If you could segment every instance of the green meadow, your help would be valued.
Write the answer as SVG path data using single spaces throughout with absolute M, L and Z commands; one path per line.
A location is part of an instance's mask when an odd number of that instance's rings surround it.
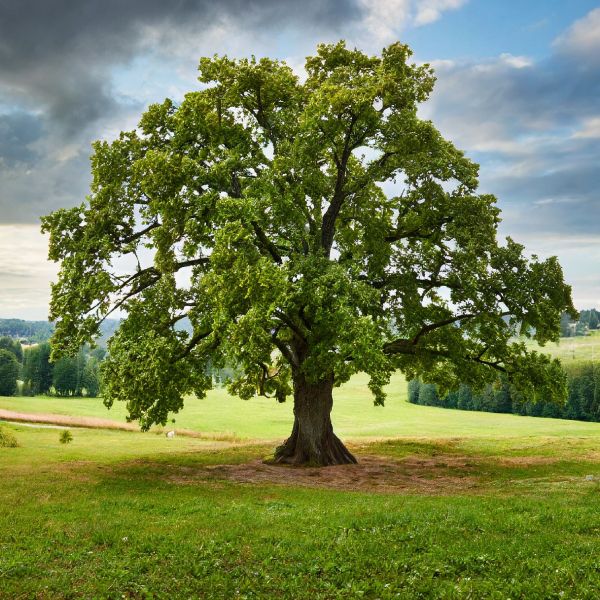
M 541 420 L 537 418 L 476 412 L 450 411 L 446 409 L 417 406 L 407 403 L 407 386 L 403 377 L 396 375 L 387 389 L 388 396 L 385 407 L 373 406 L 372 396 L 367 387 L 368 377 L 359 374 L 342 387 L 334 390 L 334 405 L 332 417 L 335 432 L 343 438 L 366 438 L 423 436 L 432 438 L 498 436 L 524 437 L 549 435 L 553 436 L 592 435 L 599 431 L 597 424 L 559 420 Z M 188 430 L 212 437 L 240 440 L 276 440 L 284 438 L 290 433 L 293 420 L 293 402 L 279 403 L 273 399 L 255 397 L 247 401 L 228 395 L 225 389 L 216 389 L 209 392 L 206 399 L 187 398 L 183 410 L 164 428 L 153 429 L 159 432 L 172 429 Z M 103 404 L 101 399 L 40 397 L 2 397 L 0 401 L 0 409 L 27 413 L 65 415 L 110 419 L 123 424 L 126 420 L 126 408 L 124 404 L 115 404 L 109 411 Z
M 315 470 L 262 465 L 261 459 L 291 430 L 292 406 L 261 398 L 244 402 L 215 389 L 205 400 L 189 399 L 173 427 L 218 435 L 205 439 L 183 435 L 167 438 L 163 430 L 145 432 L 72 427 L 73 443 L 59 444 L 59 429 L 1 422 L 2 430 L 15 436 L 20 446 L 0 450 L 0 599 L 99 598 L 287 598 L 291 599 L 388 598 L 598 598 L 600 576 L 600 424 L 439 409 L 406 403 L 406 383 L 398 376 L 389 387 L 386 407 L 373 407 L 363 376 L 336 390 L 333 418 L 334 428 L 356 454 L 361 464 Z M 125 420 L 124 406 L 115 406 L 108 412 L 98 399 L 0 398 L 0 408 L 33 413 L 52 413 Z
M 600 331 L 596 330 L 591 330 L 587 336 L 580 336 L 568 338 L 563 338 L 557 343 L 551 342 L 542 347 L 533 341 L 529 340 L 524 340 L 529 349 L 549 354 L 556 358 L 560 358 L 561 362 L 566 366 L 573 364 L 588 362 L 600 362 Z

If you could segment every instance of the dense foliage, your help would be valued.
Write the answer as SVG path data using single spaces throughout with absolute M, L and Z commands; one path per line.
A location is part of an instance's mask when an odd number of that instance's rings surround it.
M 126 400 L 130 416 L 147 428 L 181 409 L 185 393 L 203 396 L 212 383 L 207 366 L 241 365 L 228 389 L 246 400 L 256 394 L 273 396 L 282 401 L 293 392 L 296 406 L 293 434 L 275 457 L 284 462 L 344 463 L 353 459 L 333 434 L 329 418 L 333 388 L 360 371 L 368 373 L 376 403 L 384 403 L 383 387 L 396 368 L 413 378 L 418 373 L 451 389 L 461 380 L 477 385 L 493 381 L 500 370 L 528 397 L 545 398 L 566 393 L 559 363 L 510 341 L 516 327 L 541 343 L 559 338 L 561 312 L 577 317 L 557 258 L 526 260 L 521 246 L 510 239 L 500 246 L 495 239 L 500 214 L 491 195 L 477 193 L 478 167 L 441 136 L 431 123 L 417 118 L 417 106 L 429 97 L 435 80 L 430 65 L 411 65 L 409 47 L 396 42 L 372 58 L 341 43 L 319 46 L 317 55 L 306 60 L 306 80 L 302 84 L 285 63 L 264 59 L 202 58 L 199 79 L 207 88 L 187 95 L 179 107 L 170 100 L 148 108 L 137 130 L 124 133 L 115 141 L 94 143 L 92 194 L 85 205 L 43 217 L 43 230 L 50 233 L 50 258 L 61 263 L 59 280 L 53 287 L 51 318 L 57 320 L 53 343 L 56 358 L 72 352 L 95 338 L 104 319 L 118 308 L 128 313 L 110 342 L 105 369 L 107 402 Z M 116 273 L 112 266 L 118 257 L 129 258 L 130 271 Z M 193 333 L 178 329 L 177 323 L 188 318 Z
M 100 364 L 106 353 L 104 349 L 98 348 L 91 350 L 89 346 L 82 347 L 74 357 L 63 357 L 55 363 L 50 362 L 51 345 L 47 342 L 30 348 L 25 351 L 22 375 L 23 383 L 23 395 L 55 394 L 61 396 L 85 396 L 95 397 L 99 395 L 101 387 Z
M 0 337 L 0 349 L 8 350 L 14 354 L 19 363 L 21 363 L 23 359 L 23 349 L 21 343 L 17 340 L 6 336 L 4 337 Z
M 23 394 L 30 395 L 49 394 L 51 390 L 53 378 L 53 365 L 50 361 L 51 349 L 49 341 L 26 349 L 24 355 L 24 362 L 22 376 L 24 383 Z
M 11 396 L 15 394 L 17 390 L 17 384 L 19 372 L 19 364 L 17 359 L 13 353 L 4 349 L 0 349 L 0 396 Z
M 424 384 L 418 377 L 409 382 L 409 402 L 422 405 L 467 410 L 502 413 L 510 413 L 529 416 L 558 418 L 585 421 L 600 422 L 600 368 L 591 363 L 566 368 L 568 380 L 567 386 L 568 392 L 565 403 L 561 405 L 554 402 L 536 402 L 528 401 L 502 377 L 493 384 L 488 384 L 480 391 L 474 391 L 467 384 L 461 384 L 458 390 L 440 396 L 436 384 Z

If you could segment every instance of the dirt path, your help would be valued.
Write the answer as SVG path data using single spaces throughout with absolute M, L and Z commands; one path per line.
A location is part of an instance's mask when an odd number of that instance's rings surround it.
M 99 429 L 120 430 L 141 432 L 138 423 L 126 423 L 102 418 L 52 414 L 41 414 L 25 413 L 0 409 L 0 421 L 28 423 L 42 423 L 54 426 L 65 427 L 75 427 Z M 160 434 L 173 431 L 180 436 L 237 444 L 247 441 L 230 434 L 203 432 L 179 428 L 167 428 L 163 429 L 159 427 L 151 430 L 151 433 Z M 253 440 L 248 440 L 247 443 L 253 443 Z M 259 442 L 264 444 L 264 439 Z
M 50 425 L 46 425 L 38 423 L 34 423 L 14 421 L 5 421 L 9 424 L 22 426 L 34 428 L 57 429 L 63 430 L 70 429 L 70 426 Z M 75 428 L 77 427 L 72 427 Z
M 132 423 L 124 423 L 108 419 L 54 414 L 37 414 L 25 413 L 0 409 L 0 420 L 13 421 L 17 421 L 33 423 L 45 423 L 55 425 L 94 428 L 113 429 L 133 431 L 139 431 L 139 425 Z

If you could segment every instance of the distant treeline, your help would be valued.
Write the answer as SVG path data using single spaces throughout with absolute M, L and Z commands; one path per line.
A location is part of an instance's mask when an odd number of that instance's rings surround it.
M 107 351 L 99 347 L 92 350 L 89 346 L 82 347 L 75 357 L 64 357 L 55 363 L 50 362 L 51 347 L 49 341 L 23 349 L 20 342 L 9 337 L 0 337 L 0 396 L 22 395 L 27 396 L 44 395 L 97 397 L 101 392 L 102 384 L 100 370 L 100 364 Z
M 54 324 L 46 321 L 30 321 L 18 319 L 0 319 L 0 337 L 9 337 L 21 341 L 26 344 L 38 344 L 50 340 L 54 331 Z M 106 339 L 110 338 L 118 327 L 120 322 L 118 319 L 108 319 L 101 324 L 100 329 L 101 337 L 97 342 L 99 346 L 106 347 Z
M 561 337 L 570 337 L 587 335 L 590 330 L 597 330 L 600 326 L 600 312 L 595 309 L 581 310 L 579 319 L 577 322 L 573 321 L 569 315 L 564 313 L 561 318 Z
M 7 337 L 22 340 L 28 343 L 39 343 L 47 341 L 50 339 L 54 330 L 54 325 L 46 321 L 29 321 L 18 319 L 0 319 L 0 337 Z
M 600 368 L 590 363 L 585 363 L 566 368 L 568 376 L 568 399 L 564 406 L 541 402 L 524 402 L 519 393 L 505 380 L 500 377 L 495 384 L 486 386 L 482 391 L 475 392 L 468 385 L 461 384 L 458 390 L 448 393 L 445 397 L 440 398 L 436 384 L 426 384 L 417 379 L 410 380 L 408 388 L 408 399 L 410 403 L 453 409 L 501 413 L 509 413 L 528 416 L 557 418 L 587 421 L 600 422 Z

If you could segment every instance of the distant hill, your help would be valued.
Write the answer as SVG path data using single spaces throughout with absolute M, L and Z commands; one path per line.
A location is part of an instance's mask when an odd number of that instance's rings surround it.
M 30 344 L 41 343 L 49 340 L 53 334 L 54 328 L 54 324 L 46 321 L 31 321 L 19 319 L 0 319 L 0 337 L 6 336 L 23 341 Z M 101 337 L 98 341 L 98 346 L 105 347 L 108 340 L 119 326 L 120 320 L 116 319 L 108 319 L 100 326 Z
M 48 340 L 52 335 L 54 329 L 54 325 L 46 321 L 30 321 L 19 319 L 0 319 L 0 336 L 5 336 L 20 340 L 24 340 L 30 343 L 40 343 Z

